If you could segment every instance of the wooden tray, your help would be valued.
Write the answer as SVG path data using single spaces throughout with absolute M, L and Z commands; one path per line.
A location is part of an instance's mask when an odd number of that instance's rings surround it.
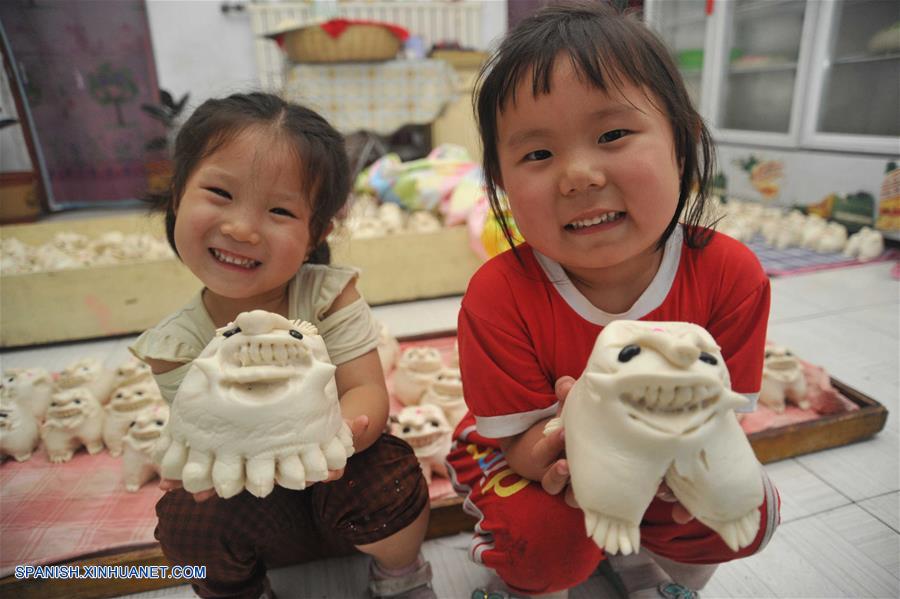
M 764 464 L 843 445 L 863 440 L 873 436 L 883 428 L 887 417 L 887 409 L 877 401 L 831 377 L 832 386 L 839 392 L 859 407 L 859 410 L 824 416 L 805 422 L 762 430 L 748 435 L 749 439 L 758 459 Z
M 201 284 L 180 261 L 174 258 L 169 259 L 57 271 L 0 276 L 0 303 L 4 312 L 0 324 L 0 349 L 140 333 L 187 303 L 200 289 Z M 463 294 L 471 276 L 481 264 L 480 258 L 469 248 L 467 227 L 444 227 L 432 233 L 403 232 L 372 239 L 351 239 L 346 236 L 331 241 L 333 263 L 361 268 L 359 290 L 370 305 Z M 109 231 L 163 235 L 164 225 L 159 214 L 132 213 L 122 216 L 66 220 L 1 227 L 0 236 L 14 238 L 31 245 L 39 245 L 50 240 L 57 232 L 70 231 L 94 237 Z

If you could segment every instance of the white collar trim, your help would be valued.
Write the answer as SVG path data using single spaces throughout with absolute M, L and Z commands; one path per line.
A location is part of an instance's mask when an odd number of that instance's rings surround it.
M 639 320 L 661 305 L 671 289 L 679 266 L 683 239 L 682 225 L 675 228 L 667 241 L 663 250 L 663 256 L 658 270 L 651 282 L 631 308 L 624 313 L 614 314 L 603 311 L 592 304 L 575 286 L 559 263 L 531 248 L 533 253 L 544 272 L 566 303 L 584 319 L 596 325 L 605 326 L 615 320 Z

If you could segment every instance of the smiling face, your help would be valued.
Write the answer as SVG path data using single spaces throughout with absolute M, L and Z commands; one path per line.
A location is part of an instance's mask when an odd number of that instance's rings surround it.
M 150 368 L 147 364 L 135 358 L 130 358 L 116 369 L 114 375 L 114 383 L 116 388 L 133 383 L 151 379 L 152 375 Z
M 148 407 L 155 402 L 161 401 L 161 396 L 154 380 L 145 380 L 120 387 L 113 393 L 108 405 L 108 409 L 114 412 L 127 413 L 132 413 Z
M 497 144 L 502 186 L 507 195 L 517 227 L 530 244 L 580 278 L 590 280 L 591 271 L 625 263 L 653 264 L 656 245 L 675 213 L 679 196 L 680 172 L 669 119 L 657 108 L 661 103 L 636 85 L 624 80 L 618 90 L 611 84 L 608 93 L 584 82 L 567 57 L 557 58 L 550 82 L 550 92 L 533 96 L 531 78 L 525 78 L 517 87 L 513 101 L 509 101 L 498 115 Z
M 130 425 L 124 441 L 139 451 L 149 451 L 162 434 L 169 416 L 169 408 L 165 405 L 159 405 L 139 412 Z
M 404 368 L 417 373 L 436 373 L 442 369 L 442 361 L 440 352 L 437 348 L 426 346 L 414 346 L 405 349 L 400 358 L 398 365 L 399 368 Z
M 802 366 L 798 358 L 786 347 L 775 345 L 767 345 L 765 349 L 764 360 L 764 377 L 772 379 L 776 381 L 785 382 L 791 381 L 802 377 Z
M 47 410 L 45 426 L 67 429 L 73 429 L 79 427 L 88 419 L 94 418 L 100 410 L 100 404 L 87 389 L 77 387 L 58 391 L 54 394 Z
M 99 361 L 93 358 L 84 358 L 71 364 L 60 372 L 56 382 L 58 387 L 63 388 L 70 388 L 89 383 L 97 378 L 101 375 L 102 365 Z
M 280 293 L 302 264 L 311 248 L 309 188 L 302 180 L 299 160 L 289 144 L 267 129 L 256 127 L 241 132 L 202 161 L 187 180 L 184 192 L 177 207 L 174 234 L 176 247 L 182 260 L 212 294 L 226 298 L 246 300 L 250 306 Z
M 423 405 L 406 407 L 391 419 L 391 433 L 407 442 L 413 449 L 417 457 L 426 457 L 434 455 L 440 452 L 451 434 L 452 430 L 441 409 L 433 405 L 427 404 Z
M 189 444 L 192 449 L 250 456 L 269 451 L 297 450 L 305 444 L 329 442 L 342 425 L 334 374 L 335 368 L 328 359 L 324 341 L 314 326 L 307 322 L 291 321 L 277 314 L 257 310 L 242 313 L 227 327 L 221 328 L 193 364 L 174 398 L 169 426 L 172 436 Z

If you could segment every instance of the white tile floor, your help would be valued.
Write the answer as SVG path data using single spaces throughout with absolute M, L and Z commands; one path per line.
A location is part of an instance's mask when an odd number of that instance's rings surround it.
M 767 470 L 781 491 L 783 524 L 762 554 L 721 566 L 703 593 L 703 597 L 790 598 L 898 598 L 900 587 L 900 400 L 900 283 L 890 277 L 891 264 L 885 263 L 773 280 L 773 300 L 769 338 L 789 347 L 805 359 L 823 366 L 835 377 L 882 403 L 890 411 L 886 428 L 870 440 L 768 465 Z M 366 560 L 361 556 L 279 569 L 270 574 L 278 596 L 287 599 L 318 597 L 362 597 L 366 579 Z M 436 593 L 442 598 L 467 598 L 473 588 L 487 582 L 489 573 L 467 560 L 467 533 L 426 542 L 424 552 L 434 568 Z M 378 307 L 375 313 L 399 336 L 454 329 L 459 297 Z M 125 358 L 128 339 L 120 339 L 0 353 L 2 368 L 37 365 L 58 370 L 79 356 L 96 354 L 112 366 Z M 573 599 L 603 599 L 616 597 L 603 580 L 596 576 L 570 593 Z M 127 596 L 137 598 L 192 596 L 189 586 Z

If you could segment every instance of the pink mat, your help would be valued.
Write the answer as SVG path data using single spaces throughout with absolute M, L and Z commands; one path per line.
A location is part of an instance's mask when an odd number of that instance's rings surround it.
M 441 353 L 446 366 L 449 360 L 449 356 L 453 353 L 456 340 L 455 334 L 448 336 L 431 338 L 422 340 L 402 342 L 400 345 L 402 351 L 411 346 L 427 346 L 437 348 Z M 449 480 L 435 474 L 429 487 L 429 493 L 432 500 L 457 496 Z M 390 412 L 393 414 L 399 412 L 404 406 L 392 394 Z M 388 375 L 387 380 L 388 391 L 392 393 L 392 377 Z
M 49 463 L 42 447 L 28 461 L 21 463 L 8 459 L 0 467 L 0 577 L 10 575 L 16 565 L 45 565 L 102 553 L 118 552 L 155 545 L 153 534 L 156 524 L 155 505 L 162 493 L 152 481 L 135 493 L 125 492 L 121 471 L 121 459 L 112 457 L 106 452 L 91 456 L 82 449 L 66 464 Z M 456 496 L 448 480 L 436 476 L 429 488 L 431 500 Z M 437 347 L 446 355 L 452 351 L 455 336 L 400 344 L 405 347 L 411 344 L 425 344 Z M 392 398 L 391 412 L 399 411 L 401 404 Z
M 24 463 L 6 460 L 0 468 L 0 576 L 8 576 L 18 564 L 49 564 L 110 550 L 120 551 L 156 544 L 153 533 L 156 522 L 154 507 L 162 492 L 153 484 L 146 485 L 137 493 L 125 492 L 121 471 L 121 459 L 112 457 L 106 452 L 91 456 L 82 450 L 68 463 L 56 464 L 48 462 L 45 451 L 41 449 Z

